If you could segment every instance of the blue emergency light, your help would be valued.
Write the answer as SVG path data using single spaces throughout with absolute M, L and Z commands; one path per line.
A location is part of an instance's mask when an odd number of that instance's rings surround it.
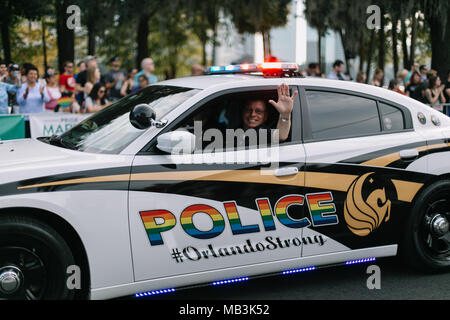
M 235 65 L 219 66 L 213 66 L 208 69 L 205 73 L 205 75 L 243 74 L 247 74 L 262 75 L 265 77 L 300 77 L 299 69 L 299 65 L 294 63 L 276 62 L 265 62 L 267 63 L 255 64 L 247 64 L 247 63 Z

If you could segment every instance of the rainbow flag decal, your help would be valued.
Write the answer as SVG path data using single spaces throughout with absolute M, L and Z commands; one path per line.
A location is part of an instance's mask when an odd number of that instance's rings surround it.
M 66 108 L 70 107 L 72 103 L 72 99 L 69 97 L 63 97 L 58 100 L 58 104 L 59 104 L 61 108 Z

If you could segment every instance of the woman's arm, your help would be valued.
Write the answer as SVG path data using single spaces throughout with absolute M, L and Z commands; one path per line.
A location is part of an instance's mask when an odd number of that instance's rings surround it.
M 28 86 L 26 85 L 22 85 L 24 86 L 21 86 L 18 93 L 17 94 L 16 98 L 17 102 L 19 105 L 23 105 L 25 102 L 26 98 L 24 96 L 28 89 Z
M 434 99 L 432 96 L 431 91 L 430 89 L 426 89 L 425 93 L 425 97 L 429 103 L 430 104 L 434 104 L 439 98 L 439 93 Z

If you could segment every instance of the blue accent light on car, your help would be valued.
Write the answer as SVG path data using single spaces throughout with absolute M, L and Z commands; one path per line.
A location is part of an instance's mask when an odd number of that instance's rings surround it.
M 376 258 L 374 257 L 370 258 L 368 258 L 356 260 L 347 261 L 345 264 L 346 265 L 351 265 L 361 263 L 371 262 L 376 260 Z
M 220 285 L 235 283 L 246 281 L 250 280 L 249 279 L 249 277 L 243 277 L 239 278 L 229 279 L 226 280 L 216 281 L 212 283 L 213 286 Z
M 219 66 L 214 66 L 210 68 L 210 71 L 213 72 L 219 72 L 223 70 L 223 67 Z
M 229 65 L 225 67 L 225 71 L 232 71 L 236 69 L 237 70 L 239 70 L 239 67 L 237 66 L 231 65 Z
M 173 288 L 169 288 L 171 289 L 166 289 L 150 291 L 147 292 L 137 293 L 135 295 L 136 298 L 146 297 L 156 295 L 168 293 L 175 292 L 175 289 Z
M 312 271 L 317 269 L 316 267 L 313 266 L 309 267 L 302 268 L 287 270 L 282 272 L 282 275 L 293 274 L 303 272 Z

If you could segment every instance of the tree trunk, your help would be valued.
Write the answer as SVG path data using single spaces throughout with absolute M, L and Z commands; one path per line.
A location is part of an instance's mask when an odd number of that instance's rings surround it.
M 411 66 L 414 64 L 415 60 L 415 53 L 416 37 L 417 25 L 416 12 L 414 11 L 412 18 L 412 24 L 411 29 L 412 27 L 411 38 L 411 44 L 409 52 L 410 52 L 410 58 L 409 65 Z
M 46 35 L 46 31 L 45 18 L 42 18 L 41 22 L 42 28 L 42 39 L 43 55 L 43 59 L 44 71 L 45 73 L 48 67 L 47 58 L 47 54 Z
M 379 38 L 378 59 L 378 68 L 384 71 L 385 65 L 386 45 L 385 29 L 384 31 L 386 20 L 385 22 L 385 18 L 383 14 L 381 14 L 381 26 L 380 24 L 381 29 L 379 31 Z
M 444 23 L 439 19 L 429 17 L 430 32 L 431 34 L 432 60 L 432 69 L 436 70 L 438 74 L 443 82 L 447 79 L 450 63 L 450 5 L 447 11 L 447 23 L 445 27 Z
M 67 27 L 66 22 L 68 18 L 68 14 L 66 12 L 67 7 L 73 3 L 69 0 L 55 0 L 57 33 L 58 59 L 58 64 L 60 72 L 63 73 L 64 71 L 64 61 L 74 61 L 74 31 L 68 28 Z
M 362 72 L 364 67 L 365 57 L 366 54 L 365 49 L 366 42 L 365 39 L 365 33 L 363 29 L 362 29 L 360 33 L 359 50 L 360 63 L 359 64 L 359 72 Z
M 211 60 L 212 65 L 216 65 L 217 55 L 217 36 L 218 32 L 217 27 L 218 29 L 217 23 L 214 27 L 212 41 L 212 62 Z
M 139 18 L 138 24 L 137 37 L 137 50 L 136 65 L 138 69 L 140 69 L 142 60 L 148 57 L 149 55 L 148 43 L 149 27 L 149 22 L 150 16 L 147 14 L 141 14 Z
M 323 67 L 322 64 L 322 32 L 320 28 L 318 28 L 318 61 L 319 67 L 322 73 L 325 73 L 325 70 L 321 67 Z
M 397 29 L 398 24 L 398 20 L 397 18 L 393 18 L 392 37 L 393 60 L 394 68 L 394 76 L 395 78 L 397 74 L 399 69 L 399 60 L 397 46 L 398 42 Z
M 202 41 L 202 66 L 207 66 L 207 54 L 206 45 L 207 45 L 206 41 Z
M 90 20 L 87 25 L 88 33 L 88 38 L 87 55 L 90 55 L 95 56 L 96 48 L 96 28 L 95 24 L 96 24 L 94 19 L 90 19 Z
M 408 37 L 406 28 L 404 20 L 401 20 L 401 37 L 403 56 L 403 65 L 404 69 L 410 70 L 411 67 L 410 62 L 409 53 L 408 55 L 407 37 Z
M 2 17 L 1 24 L 2 43 L 4 55 L 4 58 L 7 63 L 11 62 L 11 48 L 10 44 L 9 27 L 9 21 L 8 17 Z
M 271 52 L 270 37 L 270 31 L 267 31 L 263 30 L 262 32 L 263 38 L 264 56 L 264 58 L 265 62 L 268 58 L 272 56 Z
M 369 81 L 369 80 L 371 69 L 371 65 L 373 57 L 373 53 L 375 45 L 375 35 L 376 37 L 375 28 L 371 33 L 369 48 L 367 60 L 367 65 L 366 74 L 367 76 L 366 81 L 366 85 Z
M 346 73 L 349 74 L 350 74 L 350 64 L 349 66 L 350 61 L 349 56 L 349 52 L 346 47 L 346 43 L 347 43 L 344 35 L 341 28 L 338 31 L 341 39 L 341 43 L 344 51 L 345 62 L 346 66 Z

